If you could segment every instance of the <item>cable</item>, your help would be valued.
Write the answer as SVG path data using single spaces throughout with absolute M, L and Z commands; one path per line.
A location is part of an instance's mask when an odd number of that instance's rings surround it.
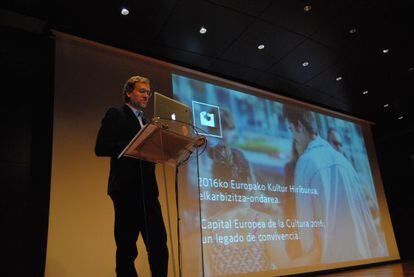
M 182 264 L 181 247 L 180 240 L 181 242 L 180 235 L 180 224 L 181 220 L 179 211 L 179 207 L 178 188 L 178 165 L 176 166 L 175 175 L 175 193 L 176 199 L 177 219 L 177 232 L 178 242 L 177 240 L 178 248 L 178 258 L 179 266 L 178 264 L 179 270 L 179 276 L 181 277 L 182 275 Z
M 203 243 L 202 238 L 203 240 L 202 233 L 202 217 L 201 219 L 202 214 L 201 205 L 200 192 L 200 188 L 199 161 L 198 156 L 199 158 L 198 152 L 198 148 L 196 148 L 197 155 L 195 156 L 197 157 L 196 160 L 197 178 L 197 184 L 198 192 L 199 198 L 198 196 L 199 202 L 199 213 L 200 239 L 201 252 L 202 268 L 202 275 L 203 277 L 205 276 L 204 267 L 204 250 Z

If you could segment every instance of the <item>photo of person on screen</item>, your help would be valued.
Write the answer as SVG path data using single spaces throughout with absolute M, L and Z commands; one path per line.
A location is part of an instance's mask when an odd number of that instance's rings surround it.
M 233 117 L 227 109 L 222 108 L 220 112 L 222 130 L 223 134 L 216 145 L 207 148 L 208 155 L 212 160 L 211 176 L 215 178 L 221 178 L 224 180 L 229 180 L 234 179 L 245 182 L 251 182 L 250 166 L 243 153 L 238 149 L 231 146 L 233 139 L 237 132 Z
M 256 207 L 267 205 L 262 203 L 236 202 L 219 201 L 212 203 L 203 202 L 201 207 L 202 213 L 202 229 L 205 276 L 218 276 L 237 275 L 249 273 L 269 271 L 287 266 L 289 260 L 285 250 L 285 241 L 259 241 L 259 236 L 278 232 L 264 228 L 226 228 L 210 229 L 205 227 L 212 222 L 230 222 L 234 225 L 238 222 L 247 222 L 251 224 L 267 222 L 274 218 Z M 239 183 L 247 183 L 252 181 L 249 163 L 242 151 L 233 145 L 233 136 L 238 134 L 233 116 L 229 110 L 221 108 L 220 113 L 222 124 L 223 137 L 218 139 L 217 143 L 208 148 L 205 158 L 211 159 L 210 178 L 218 178 L 229 182 L 233 180 Z M 257 192 L 244 189 L 237 190 L 217 188 L 202 188 L 201 191 L 208 191 L 212 193 L 236 193 L 240 196 L 256 195 Z M 200 242 L 199 232 L 195 232 L 184 239 L 190 244 Z M 196 261 L 196 257 L 193 257 L 194 261 L 189 256 L 185 256 L 187 267 L 191 267 Z M 237 236 L 240 241 L 226 243 L 225 238 Z M 219 237 L 224 239 L 221 241 L 216 241 Z
M 296 218 L 300 224 L 312 221 L 321 223 L 312 228 L 298 227 L 302 254 L 295 262 L 298 266 L 319 263 L 331 263 L 367 259 L 386 255 L 385 243 L 377 231 L 373 216 L 367 204 L 358 174 L 349 161 L 326 141 L 319 136 L 314 113 L 310 111 L 288 105 L 283 105 L 283 114 L 286 119 L 299 155 L 294 172 L 294 183 L 296 188 L 303 188 L 295 192 L 296 204 Z M 311 190 L 317 194 L 306 193 Z
M 342 138 L 338 131 L 335 128 L 331 127 L 328 129 L 327 136 L 327 141 L 331 144 L 334 149 L 343 154 L 344 154 L 343 147 Z
M 160 205 L 158 198 L 158 189 L 155 174 L 155 164 L 146 161 L 125 157 L 117 158 L 130 141 L 147 122 L 142 113 L 146 106 L 152 94 L 149 79 L 141 76 L 133 76 L 126 81 L 123 91 L 124 103 L 121 107 L 111 108 L 107 111 L 103 119 L 96 139 L 95 152 L 98 157 L 110 157 L 110 169 L 108 185 L 108 193 L 113 202 L 115 213 L 115 226 L 114 231 L 116 246 L 116 270 L 117 276 L 137 276 L 134 261 L 138 255 L 136 243 L 139 235 L 141 234 L 147 250 L 152 276 L 167 276 L 168 264 L 168 257 L 167 238 Z
M 352 160 L 346 152 L 345 153 L 343 139 L 340 133 L 336 128 L 332 127 L 330 127 L 327 132 L 327 140 L 330 145 L 336 150 L 340 153 L 344 155 L 353 165 Z

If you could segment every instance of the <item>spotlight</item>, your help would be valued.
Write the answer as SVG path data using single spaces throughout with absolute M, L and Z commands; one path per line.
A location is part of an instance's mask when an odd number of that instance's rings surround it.
M 202 26 L 199 31 L 201 35 L 202 34 L 204 34 L 208 31 L 207 30 L 204 26 Z
M 353 28 L 349 30 L 350 35 L 351 34 L 355 34 L 357 30 L 355 29 L 357 28 Z
M 368 90 L 363 91 L 363 94 L 366 95 L 368 94 Z
M 259 44 L 257 48 L 260 50 L 264 49 L 265 47 L 265 45 L 264 44 L 260 44 L 260 46 Z
M 341 75 L 340 77 L 339 75 L 336 79 L 336 81 L 341 81 L 342 79 Z
M 311 5 L 305 5 L 304 7 L 304 11 L 307 12 L 308 12 L 312 9 Z
M 389 107 L 389 104 L 387 103 L 382 106 L 385 108 Z
M 310 63 L 306 61 L 302 63 L 302 65 L 303 67 L 307 67 L 309 64 Z
M 388 47 L 387 49 L 383 49 L 382 52 L 385 54 L 389 52 L 389 51 Z
M 129 10 L 126 8 L 122 8 L 121 10 L 121 14 L 125 16 L 129 14 Z
M 398 117 L 398 120 L 402 120 L 404 117 L 402 115 Z
M 414 69 L 414 67 L 411 67 L 407 70 L 410 72 L 412 72 Z

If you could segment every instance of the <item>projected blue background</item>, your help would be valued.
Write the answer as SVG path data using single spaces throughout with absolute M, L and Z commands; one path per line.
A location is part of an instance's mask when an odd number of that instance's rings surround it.
M 233 147 L 241 151 L 249 163 L 252 181 L 280 183 L 284 183 L 284 167 L 292 158 L 292 144 L 291 135 L 286 122 L 282 115 L 282 103 L 258 97 L 248 94 L 181 76 L 172 74 L 174 98 L 192 107 L 194 101 L 216 106 L 223 112 L 229 113 L 230 120 L 233 121 L 234 127 L 230 132 L 222 131 L 226 134 L 222 138 L 216 137 L 209 137 L 209 147 L 213 147 L 218 144 L 220 140 L 225 140 Z M 328 140 L 328 129 L 335 129 L 342 144 L 342 152 L 351 162 L 358 174 L 369 197 L 377 204 L 370 166 L 364 141 L 360 127 L 354 123 L 316 113 L 318 132 L 321 137 Z M 207 131 L 208 127 L 196 123 L 197 127 Z
M 251 271 L 261 272 L 295 265 L 302 258 L 308 265 L 360 260 L 388 256 L 381 216 L 361 126 L 354 123 L 243 92 L 172 74 L 174 98 L 191 107 L 193 123 L 208 138 L 208 147 L 199 159 L 200 179 L 193 177 L 197 176 L 196 166 L 189 166 L 185 174 L 188 186 L 183 186 L 180 193 L 186 200 L 185 208 L 182 208 L 183 235 L 188 237 L 197 232 L 198 213 L 204 222 L 215 222 L 215 220 L 245 220 L 256 223 L 261 217 L 264 220 L 301 220 L 321 223 L 315 229 L 281 224 L 277 229 L 267 231 L 264 228 L 259 236 L 282 234 L 289 236 L 289 241 L 273 241 L 271 238 L 264 243 L 247 243 L 237 245 L 221 245 L 220 241 L 212 239 L 213 235 L 208 229 L 202 231 L 204 253 L 207 253 L 204 263 L 207 268 L 223 275 Z M 216 261 L 224 249 L 245 254 L 256 251 L 264 255 L 256 269 L 228 269 L 229 271 L 225 274 L 215 267 Z M 317 132 L 308 132 L 312 135 L 310 143 L 305 145 L 298 134 L 296 127 L 293 128 L 286 118 L 285 110 L 306 111 L 314 119 L 312 122 Z M 306 151 L 319 147 L 323 154 L 312 156 L 312 166 L 320 167 L 321 173 L 302 170 L 309 156 Z M 235 200 L 216 200 L 211 195 L 219 195 L 216 198 L 236 194 L 238 199 L 249 199 L 247 202 Z M 224 229 L 219 231 L 220 236 L 232 236 L 240 230 Z M 301 187 L 308 190 L 304 195 L 291 189 Z M 223 259 L 229 263 L 236 262 L 236 256 Z M 256 234 L 257 230 L 247 230 L 245 235 Z M 321 255 L 306 255 L 317 249 Z M 323 170 L 337 168 L 328 175 Z M 225 261 L 218 268 L 227 268 Z M 336 157 L 334 163 L 330 163 L 331 157 Z M 306 150 L 298 150 L 305 146 Z M 240 187 L 230 185 L 240 184 Z M 197 208 L 200 199 L 200 209 Z M 264 203 L 260 199 L 267 199 Z

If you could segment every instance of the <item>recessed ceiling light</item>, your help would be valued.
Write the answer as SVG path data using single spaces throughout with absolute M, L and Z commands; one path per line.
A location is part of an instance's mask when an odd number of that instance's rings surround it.
M 389 107 L 389 104 L 387 103 L 382 106 L 385 108 Z
M 306 61 L 302 63 L 302 66 L 305 67 L 309 65 L 309 62 Z
M 308 12 L 312 9 L 311 5 L 305 5 L 304 7 L 304 11 L 307 12 Z
M 410 70 L 410 72 L 414 70 L 414 67 L 410 67 L 408 70 L 409 72 Z
M 341 81 L 342 79 L 341 75 L 340 77 L 339 75 L 336 79 L 336 81 Z
M 398 120 L 402 120 L 404 117 L 402 115 L 398 117 Z
M 199 31 L 201 35 L 202 34 L 204 34 L 208 31 L 207 30 L 204 26 L 202 26 Z
M 389 49 L 387 48 L 385 49 L 384 49 L 381 51 L 385 54 L 389 52 Z
M 357 29 L 356 31 L 356 28 L 353 28 L 349 30 L 349 33 L 352 34 L 356 33 Z
M 264 49 L 265 47 L 265 45 L 264 44 L 260 44 L 260 46 L 259 44 L 257 48 L 260 50 Z
M 126 8 L 122 8 L 121 10 L 121 14 L 125 16 L 129 14 L 129 10 Z
M 368 90 L 366 90 L 364 91 L 363 92 L 364 95 L 368 94 Z

